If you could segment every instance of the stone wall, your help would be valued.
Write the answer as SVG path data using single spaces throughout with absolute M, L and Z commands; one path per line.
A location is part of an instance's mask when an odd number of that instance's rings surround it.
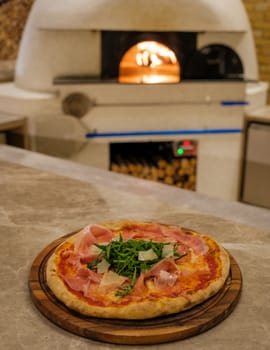
M 20 40 L 28 13 L 30 10 L 34 0 L 13 0 L 5 1 L 1 0 L 0 5 L 0 62 L 16 60 Z M 253 29 L 259 63 L 260 77 L 261 80 L 270 82 L 270 0 L 243 0 L 250 18 L 251 24 Z M 268 103 L 270 103 L 270 92 L 269 90 L 268 99 Z
M 2 1 L 0 4 L 0 58 L 1 61 L 11 61 L 16 59 L 19 45 L 22 33 L 32 4 L 34 0 L 11 0 L 9 1 Z
M 270 86 L 270 0 L 243 0 L 249 16 L 253 30 L 256 46 L 257 54 L 259 65 L 260 79 L 269 82 Z M 268 93 L 268 103 L 270 103 L 270 90 Z

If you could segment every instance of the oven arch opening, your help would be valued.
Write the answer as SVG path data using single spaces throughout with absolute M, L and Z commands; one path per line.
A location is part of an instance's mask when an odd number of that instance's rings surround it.
M 145 84 L 180 83 L 180 64 L 174 51 L 164 44 L 158 41 L 146 40 L 137 43 L 128 49 L 123 55 L 120 61 L 119 68 L 119 74 L 118 81 L 121 83 Z

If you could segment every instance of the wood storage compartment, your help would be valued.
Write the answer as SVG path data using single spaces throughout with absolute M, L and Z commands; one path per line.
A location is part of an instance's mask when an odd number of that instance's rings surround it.
M 114 172 L 125 174 L 148 180 L 156 181 L 186 189 L 196 191 L 196 185 L 197 151 L 197 142 L 187 140 L 177 142 L 152 142 L 130 143 L 110 143 L 110 170 Z

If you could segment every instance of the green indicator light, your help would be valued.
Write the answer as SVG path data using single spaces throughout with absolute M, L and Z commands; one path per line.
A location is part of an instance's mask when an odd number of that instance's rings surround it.
M 184 154 L 184 150 L 181 148 L 177 149 L 178 156 L 179 155 L 183 155 Z

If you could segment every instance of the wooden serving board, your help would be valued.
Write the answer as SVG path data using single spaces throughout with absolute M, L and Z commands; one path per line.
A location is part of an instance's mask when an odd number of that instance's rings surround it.
M 91 317 L 85 317 L 74 311 L 67 308 L 64 304 L 57 300 L 47 285 L 45 274 L 47 260 L 53 252 L 55 248 L 65 240 L 69 235 L 67 235 L 53 242 L 40 252 L 34 261 L 32 265 L 29 277 L 29 287 L 32 299 L 39 311 L 51 321 L 66 330 L 81 336 L 109 343 L 120 344 L 156 344 L 179 340 L 199 334 L 207 330 L 221 322 L 232 312 L 238 301 L 240 296 L 242 285 L 242 281 L 241 272 L 237 263 L 230 254 L 231 267 L 229 276 L 224 286 L 217 294 L 201 304 L 196 306 L 191 309 L 177 314 L 146 320 L 132 320 L 102 319 Z

